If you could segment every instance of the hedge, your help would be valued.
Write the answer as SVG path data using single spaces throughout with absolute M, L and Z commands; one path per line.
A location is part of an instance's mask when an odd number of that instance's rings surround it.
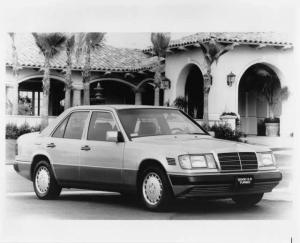
M 6 125 L 6 139 L 16 139 L 20 136 L 27 133 L 40 131 L 41 129 L 40 125 L 36 126 L 29 126 L 29 124 L 27 123 L 25 123 L 18 127 L 16 124 L 10 123 Z

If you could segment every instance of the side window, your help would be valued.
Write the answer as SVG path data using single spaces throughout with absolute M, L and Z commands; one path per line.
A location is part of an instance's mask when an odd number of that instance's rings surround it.
M 107 112 L 93 112 L 91 118 L 88 131 L 87 140 L 102 141 L 106 141 L 106 135 L 107 131 L 117 131 L 117 128 L 116 123 L 111 113 Z
M 69 117 L 67 117 L 56 129 L 52 136 L 52 137 L 61 138 L 63 137 L 66 125 L 68 121 Z
M 89 113 L 88 111 L 78 111 L 80 112 L 75 112 L 71 114 L 66 127 L 64 135 L 64 138 L 75 139 L 81 139 L 85 123 Z

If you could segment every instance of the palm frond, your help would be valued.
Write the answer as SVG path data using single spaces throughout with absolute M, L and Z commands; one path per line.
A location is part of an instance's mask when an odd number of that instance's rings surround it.
M 66 42 L 66 36 L 62 33 L 56 32 L 54 33 L 32 33 L 32 34 L 34 37 L 36 44 L 45 57 L 50 58 L 54 57 L 64 46 L 65 40 Z
M 171 38 L 170 33 L 158 32 L 154 33 L 151 33 L 151 40 L 153 47 L 154 52 L 157 56 L 162 57 L 164 57 L 166 54 L 167 49 L 169 45 L 170 41 Z
M 100 44 L 103 40 L 106 33 L 102 32 L 90 32 L 86 34 L 86 44 L 88 45 L 92 48 L 94 48 Z
M 87 52 L 87 49 L 94 49 L 102 43 L 104 42 L 104 37 L 106 33 L 102 32 L 91 32 L 83 33 L 85 32 L 80 32 L 75 34 L 75 54 L 77 62 L 79 62 L 80 57 L 82 54 Z

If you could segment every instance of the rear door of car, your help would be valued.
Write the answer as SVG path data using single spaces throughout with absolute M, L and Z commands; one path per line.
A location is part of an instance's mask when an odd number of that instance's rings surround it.
M 106 140 L 106 131 L 117 131 L 120 129 L 112 112 L 101 110 L 96 110 L 92 112 L 88 127 L 85 135 L 85 139 L 81 141 L 80 162 L 80 178 L 81 182 L 87 183 L 107 185 L 120 185 L 122 182 L 122 176 L 124 142 L 111 142 Z
M 63 120 L 56 128 L 52 134 L 49 138 L 47 138 L 46 148 L 51 158 L 52 165 L 53 165 L 55 174 L 57 179 L 62 182 L 79 182 L 79 158 L 81 146 L 81 141 L 84 129 L 88 120 L 89 111 L 83 110 L 81 111 L 74 111 Z

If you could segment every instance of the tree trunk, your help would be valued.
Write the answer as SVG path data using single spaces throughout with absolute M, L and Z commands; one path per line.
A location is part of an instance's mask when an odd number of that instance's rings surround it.
M 71 89 L 68 87 L 66 87 L 65 90 L 65 99 L 64 110 L 65 110 L 71 107 Z
M 269 105 L 269 117 L 270 119 L 274 119 L 274 105 L 275 104 L 271 103 Z
M 44 75 L 43 80 L 43 100 L 41 110 L 41 129 L 44 129 L 48 124 L 49 101 L 50 83 L 50 67 L 49 58 L 45 57 Z
M 208 109 L 208 92 L 206 91 L 204 91 L 204 100 L 203 115 L 203 119 L 205 124 L 209 124 Z
M 41 128 L 42 130 L 46 127 L 48 126 L 48 114 L 49 98 L 49 94 L 46 94 L 44 91 L 43 93 L 43 98 L 41 110 Z
M 65 86 L 65 101 L 64 110 L 65 110 L 71 107 L 71 98 L 72 80 L 72 62 L 71 53 L 72 53 L 70 49 L 67 49 L 67 64 L 65 78 L 66 83 Z
M 91 74 L 90 73 L 91 66 L 90 61 L 90 48 L 88 45 L 85 55 L 85 61 L 83 73 L 83 77 L 84 93 L 83 104 L 86 105 L 90 105 L 90 89 L 89 85 L 90 77 Z
M 83 104 L 86 105 L 90 105 L 90 90 L 89 83 L 84 83 L 84 91 Z
M 159 103 L 160 97 L 160 91 L 159 87 L 156 87 L 154 91 L 155 93 L 154 100 L 154 104 L 155 106 L 159 106 L 161 104 Z
M 209 64 L 207 72 L 209 78 L 204 79 L 203 95 L 204 95 L 203 112 L 203 119 L 204 123 L 208 125 L 209 124 L 208 109 L 209 104 L 208 103 L 208 97 L 211 85 L 211 67 Z

